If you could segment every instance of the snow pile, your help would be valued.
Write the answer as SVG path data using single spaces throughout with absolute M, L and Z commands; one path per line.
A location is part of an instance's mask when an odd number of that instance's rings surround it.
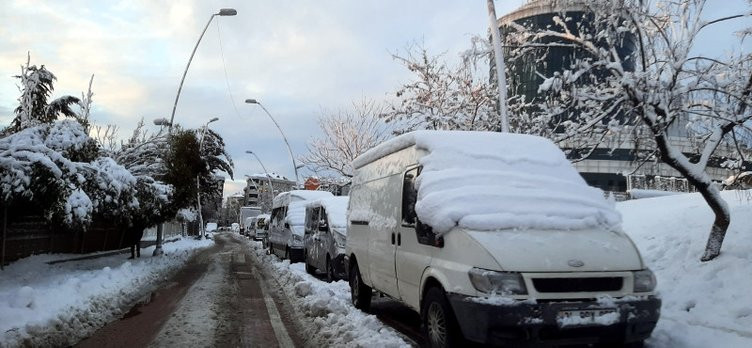
M 720 257 L 710 262 L 700 262 L 713 220 L 713 214 L 699 194 L 694 193 L 621 202 L 616 205 L 624 219 L 623 227 L 639 248 L 647 265 L 655 272 L 658 282 L 658 290 L 663 300 L 661 318 L 656 329 L 648 343 L 654 347 L 752 347 L 752 297 L 748 294 L 752 286 L 752 240 L 748 230 L 752 223 L 752 204 L 749 191 L 723 191 L 722 196 L 728 204 L 731 212 L 731 222 Z
M 347 227 L 347 210 L 349 199 L 347 196 L 338 196 L 336 197 L 332 197 L 320 199 L 310 202 L 306 205 L 309 207 L 314 207 L 321 206 L 326 210 L 328 217 L 328 222 L 331 227 Z
M 330 283 L 323 282 L 306 273 L 303 263 L 290 264 L 288 260 L 281 261 L 275 256 L 267 255 L 258 243 L 249 243 L 253 255 L 260 259 L 259 264 L 268 265 L 268 274 L 275 278 L 287 295 L 295 308 L 299 309 L 298 314 L 304 316 L 303 321 L 309 324 L 306 335 L 316 338 L 321 346 L 334 347 L 406 347 L 410 346 L 394 330 L 386 326 L 373 315 L 367 314 L 353 307 L 350 301 L 350 289 L 348 283 L 341 281 Z
M 33 256 L 17 261 L 0 272 L 0 347 L 29 346 L 65 346 L 72 345 L 119 316 L 150 287 L 155 286 L 169 273 L 178 269 L 199 249 L 211 246 L 213 242 L 209 240 L 182 239 L 172 243 L 163 244 L 165 255 L 161 257 L 144 257 L 129 261 L 124 254 L 87 260 L 67 262 L 49 265 L 45 262 L 81 255 L 50 254 Z M 142 249 L 142 255 L 150 255 L 154 247 Z
M 611 203 L 605 199 L 601 190 L 589 187 L 565 157 L 562 151 L 549 140 L 535 136 L 486 132 L 440 131 L 419 131 L 408 133 L 388 141 L 357 158 L 353 167 L 358 168 L 391 152 L 413 145 L 428 154 L 418 159 L 423 168 L 417 180 L 418 198 L 415 208 L 419 219 L 430 226 L 439 234 L 447 232 L 456 226 L 470 229 L 487 231 L 513 228 L 522 229 L 565 230 L 596 228 L 617 228 L 621 219 Z

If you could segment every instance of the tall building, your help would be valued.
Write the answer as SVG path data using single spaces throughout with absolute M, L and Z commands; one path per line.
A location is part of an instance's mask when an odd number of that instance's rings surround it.
M 290 180 L 276 173 L 260 173 L 258 174 L 248 175 L 246 179 L 246 186 L 244 189 L 244 197 L 243 206 L 256 206 L 261 207 L 263 212 L 271 212 L 271 204 L 273 197 L 282 192 L 292 191 L 296 185 L 295 181 Z M 271 188 L 268 186 L 271 180 Z
M 692 188 L 676 170 L 657 160 L 643 163 L 636 158 L 634 141 L 616 134 L 609 138 L 609 142 L 587 154 L 577 150 L 577 139 L 559 144 L 570 159 L 588 157 L 573 164 L 588 184 L 610 192 L 624 192 L 633 188 L 675 191 L 688 191 Z M 512 58 L 510 52 L 511 48 L 505 48 L 505 63 L 507 67 L 508 94 L 512 98 L 521 98 L 533 104 L 523 111 L 533 113 L 545 101 L 543 92 L 539 92 L 539 87 L 547 77 L 569 66 L 578 60 L 588 58 L 588 53 L 570 44 L 550 39 L 529 50 L 522 57 Z M 584 2 L 564 2 L 553 0 L 530 0 L 518 9 L 498 19 L 503 39 L 515 30 L 510 24 L 515 23 L 527 28 L 561 30 L 556 17 L 563 18 L 568 30 L 575 34 L 594 29 L 591 13 L 587 12 Z M 697 152 L 697 146 L 687 135 L 685 122 L 679 122 L 672 125 L 668 133 L 670 142 L 684 153 L 691 156 Z M 716 156 L 707 168 L 707 172 L 714 181 L 721 181 L 732 175 L 731 171 L 721 166 L 725 155 L 729 155 L 734 151 L 729 144 L 722 144 L 716 152 Z M 637 51 L 634 39 L 626 34 L 617 50 L 627 69 L 633 69 Z M 597 72 L 584 79 L 582 83 L 595 82 L 602 76 Z M 572 116 L 578 110 L 572 109 L 559 116 L 565 119 Z M 628 116 L 616 111 L 612 117 L 617 118 Z M 560 119 L 553 121 L 550 127 L 554 127 Z

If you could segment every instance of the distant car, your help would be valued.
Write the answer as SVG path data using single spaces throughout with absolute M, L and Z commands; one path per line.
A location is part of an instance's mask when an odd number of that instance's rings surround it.
M 240 231 L 240 225 L 237 223 L 232 223 L 231 227 L 231 231 L 234 232 L 239 233 Z
M 252 231 L 250 237 L 258 241 L 262 241 L 268 237 L 268 221 L 271 215 L 267 214 L 261 214 L 256 217 L 253 225 L 252 226 Z
M 205 228 L 205 232 L 213 232 L 217 231 L 218 228 L 217 223 L 212 222 L 208 222 L 210 223 L 207 223 Z
M 324 198 L 307 203 L 304 240 L 305 267 L 307 272 L 313 274 L 315 270 L 325 271 L 329 282 L 339 279 L 346 279 L 344 260 L 347 229 L 346 215 L 349 196 Z

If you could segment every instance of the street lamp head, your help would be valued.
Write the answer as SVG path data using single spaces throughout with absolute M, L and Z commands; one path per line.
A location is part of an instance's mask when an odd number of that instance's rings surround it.
M 245 103 L 252 104 L 259 104 L 259 102 L 255 99 L 247 99 L 246 98 Z
M 244 151 L 249 154 L 253 154 L 253 151 L 248 150 Z
M 234 9 L 230 8 L 221 8 L 217 14 L 217 15 L 224 16 L 235 16 L 237 13 L 238 12 Z
M 153 121 L 154 125 L 161 126 L 170 126 L 171 124 L 171 122 L 165 118 L 158 118 Z
M 211 123 L 219 120 L 219 118 L 217 117 L 213 117 L 215 118 L 210 119 L 208 123 Z

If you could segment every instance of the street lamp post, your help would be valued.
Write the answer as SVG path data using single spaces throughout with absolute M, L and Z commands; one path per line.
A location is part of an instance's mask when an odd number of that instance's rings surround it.
M 190 56 L 187 64 L 182 76 L 176 96 L 169 122 L 165 119 L 155 120 L 155 124 L 160 125 L 168 125 L 168 135 L 171 134 L 176 110 L 183 84 L 189 68 L 196 51 L 208 27 L 215 16 L 233 16 L 237 15 L 237 10 L 230 8 L 221 8 L 218 12 L 211 15 L 209 20 L 204 28 L 195 45 Z M 162 245 L 163 229 L 163 224 L 159 224 L 157 228 L 157 239 L 153 256 L 163 255 Z M 157 124 L 157 121 L 162 121 L 162 124 Z
M 200 178 L 197 174 L 196 178 L 197 192 L 197 204 L 199 220 L 199 234 L 201 239 L 205 238 L 205 232 L 203 221 L 201 202 L 200 182 Z M 201 154 L 203 143 L 209 124 L 218 120 L 218 117 L 214 117 L 204 124 L 202 133 L 201 138 L 199 142 L 199 154 Z
M 298 168 L 294 156 L 289 143 L 284 133 L 281 128 L 277 122 L 268 111 L 260 102 L 255 99 L 246 99 L 244 103 L 253 104 L 258 104 L 274 123 L 277 128 L 281 134 L 289 152 L 293 165 L 296 178 L 296 187 L 299 183 Z
M 198 47 L 208 27 L 212 21 L 215 16 L 235 16 L 238 12 L 234 9 L 228 8 L 224 8 L 219 10 L 219 12 L 211 15 L 209 20 L 203 30 L 196 43 L 190 56 L 187 64 L 182 76 L 177 93 L 173 107 L 170 119 L 169 131 L 171 132 L 172 126 L 174 119 L 176 109 L 184 81 L 193 58 Z
M 273 188 L 273 184 L 271 180 L 271 177 L 263 164 L 260 159 L 253 151 L 247 150 L 246 153 L 251 154 L 254 156 L 261 166 L 264 171 L 264 173 L 266 176 L 268 181 L 269 189 L 270 203 L 270 207 L 272 207 L 272 203 L 274 192 Z

